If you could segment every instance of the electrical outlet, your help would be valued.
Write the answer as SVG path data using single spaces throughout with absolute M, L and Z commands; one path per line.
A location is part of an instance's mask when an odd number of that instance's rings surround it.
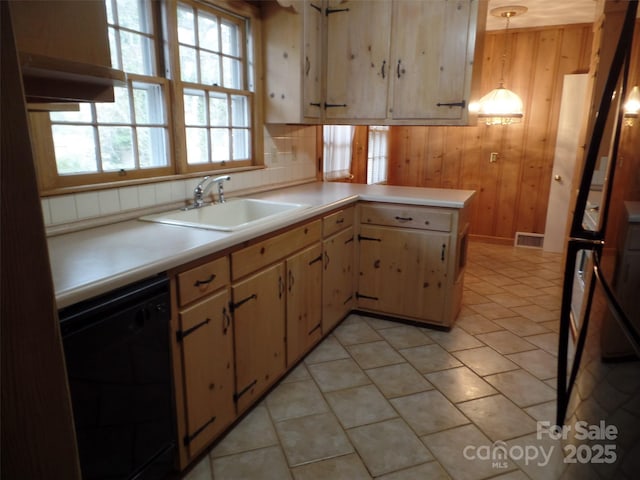
M 490 163 L 496 163 L 498 159 L 498 152 L 491 152 L 490 155 Z

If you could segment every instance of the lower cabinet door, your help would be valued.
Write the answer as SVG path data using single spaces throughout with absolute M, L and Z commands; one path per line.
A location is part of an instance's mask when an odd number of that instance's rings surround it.
M 331 329 L 351 311 L 354 305 L 354 244 L 355 246 L 353 228 L 350 227 L 324 240 L 323 247 L 323 332 L 327 332 Z
M 359 249 L 359 273 L 357 299 L 359 308 L 439 323 L 443 322 L 444 310 L 447 294 L 447 268 L 448 264 L 450 236 L 444 233 L 374 226 L 362 226 L 358 235 Z
M 287 274 L 287 366 L 291 366 L 303 355 L 310 350 L 313 345 L 319 341 L 322 335 L 321 295 L 322 281 L 322 249 L 319 243 L 291 257 L 286 260 Z
M 285 311 L 286 291 L 284 263 L 278 263 L 242 281 L 232 285 L 232 298 L 234 313 L 234 333 L 236 360 L 236 396 L 238 413 L 242 412 L 256 400 L 286 369 L 285 348 Z
M 235 419 L 234 391 L 233 330 L 229 308 L 229 293 L 226 289 L 180 312 L 180 334 L 182 347 L 184 392 L 187 424 L 187 432 L 182 441 L 192 457 L 205 447 Z

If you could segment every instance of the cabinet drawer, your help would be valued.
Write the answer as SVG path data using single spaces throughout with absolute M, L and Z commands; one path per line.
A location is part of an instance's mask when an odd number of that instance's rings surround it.
M 183 306 L 216 290 L 229 283 L 229 269 L 228 258 L 225 256 L 178 274 L 178 293 L 180 306 Z
M 235 280 L 283 258 L 300 249 L 314 242 L 320 241 L 321 237 L 321 220 L 317 220 L 302 226 L 298 227 L 284 233 L 271 237 L 245 248 L 231 254 L 232 270 L 232 277 Z
M 323 236 L 326 238 L 339 231 L 353 225 L 354 217 L 354 207 L 350 207 L 343 210 L 338 211 L 328 215 L 323 218 Z
M 452 217 L 452 213 L 444 210 L 439 210 L 416 206 L 398 205 L 360 204 L 360 224 L 366 224 L 391 226 L 448 232 L 451 231 Z

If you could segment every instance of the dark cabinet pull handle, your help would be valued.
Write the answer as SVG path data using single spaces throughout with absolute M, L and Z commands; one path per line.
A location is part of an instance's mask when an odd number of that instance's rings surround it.
M 216 275 L 215 274 L 211 274 L 206 280 L 196 280 L 196 282 L 194 284 L 195 287 L 199 287 L 199 286 L 208 284 L 212 282 L 216 277 Z
M 401 60 L 398 60 L 397 67 L 397 77 L 398 79 L 401 78 Z
M 320 254 L 320 255 L 313 259 L 309 261 L 308 265 L 311 265 L 322 260 L 322 254 Z
M 198 329 L 206 325 L 211 321 L 208 317 L 207 319 L 185 330 L 178 330 L 176 333 L 176 337 L 177 341 L 181 341 L 188 335 L 192 333 Z
M 344 223 L 345 220 L 344 217 L 341 217 L 337 219 L 335 223 L 339 225 L 340 224 Z
M 368 241 L 372 241 L 381 242 L 382 240 L 381 238 L 369 237 L 364 236 L 359 234 L 358 237 L 358 241 L 364 241 L 362 240 Z
M 381 68 L 381 75 L 384 80 L 385 78 L 385 72 L 386 60 L 383 60 Z
M 284 291 L 284 284 L 283 280 L 281 276 L 279 276 L 278 281 L 278 295 L 279 299 L 281 299 L 283 295 Z
M 444 263 L 445 258 L 446 244 L 442 244 L 441 257 L 441 261 L 443 261 Z
M 414 219 L 411 217 L 405 217 L 395 216 L 395 219 L 401 222 L 411 221 Z
M 321 8 L 317 6 L 312 3 L 308 4 L 313 8 L 319 12 L 322 12 L 322 9 Z
M 226 335 L 229 327 L 231 324 L 231 316 L 230 316 L 226 307 L 223 307 L 222 313 L 223 319 L 223 334 Z
M 305 56 L 305 76 L 309 77 L 308 76 L 310 71 L 310 62 L 308 56 Z
M 324 269 L 326 270 L 330 261 L 330 258 L 327 252 L 325 250 L 324 255 Z
M 334 9 L 327 8 L 325 12 L 326 16 L 329 16 L 329 14 L 340 12 L 348 12 L 350 8 Z
M 193 433 L 194 434 L 189 435 L 185 435 L 183 442 L 185 446 L 189 446 L 189 445 L 193 439 L 194 439 L 211 424 L 216 421 L 216 416 L 213 416 L 211 419 L 206 422 Z
M 232 313 L 234 311 L 239 307 L 251 300 L 256 299 L 257 299 L 257 294 L 253 294 L 235 303 L 230 304 L 231 309 Z
M 324 105 L 325 109 L 330 108 L 347 107 L 347 104 L 335 104 L 325 103 Z
M 321 103 L 318 103 L 310 102 L 309 105 L 319 107 L 321 107 Z
M 291 292 L 293 287 L 294 283 L 295 280 L 291 269 L 288 272 L 288 291 Z
M 254 379 L 253 381 L 246 386 L 239 392 L 235 393 L 233 397 L 235 402 L 237 403 L 238 399 L 243 395 L 254 387 L 257 383 L 257 379 Z
M 466 104 L 466 102 L 467 101 L 463 100 L 459 102 L 444 103 L 440 103 L 440 102 L 436 104 L 438 107 L 444 106 L 453 107 L 458 107 L 465 108 Z

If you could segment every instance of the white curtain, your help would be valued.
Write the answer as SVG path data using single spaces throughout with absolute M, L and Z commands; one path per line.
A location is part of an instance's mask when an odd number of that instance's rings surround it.
M 386 183 L 387 179 L 388 163 L 388 142 L 389 126 L 370 126 L 368 136 L 368 154 L 367 177 L 367 183 L 371 184 Z
M 351 178 L 351 171 L 352 145 L 355 130 L 355 126 L 345 125 L 325 125 L 323 129 L 324 143 L 324 179 L 329 181 L 334 180 Z

